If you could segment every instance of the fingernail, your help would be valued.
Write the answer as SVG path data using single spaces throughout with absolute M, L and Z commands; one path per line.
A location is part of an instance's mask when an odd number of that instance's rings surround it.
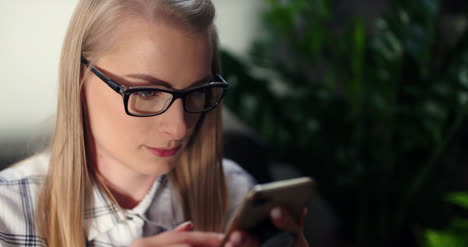
M 176 230 L 181 231 L 192 231 L 193 229 L 193 225 L 191 221 L 186 221 L 188 222 L 185 222 L 176 227 Z
M 282 213 L 280 208 L 275 208 L 271 210 L 271 217 L 276 220 L 280 220 L 282 217 Z
M 225 238 L 225 234 L 219 233 L 218 232 L 217 237 L 220 239 L 218 240 L 223 240 Z
M 234 232 L 231 236 L 231 238 L 230 238 L 233 244 L 234 242 L 234 245 L 238 246 L 242 244 L 243 240 L 242 236 L 239 232 Z

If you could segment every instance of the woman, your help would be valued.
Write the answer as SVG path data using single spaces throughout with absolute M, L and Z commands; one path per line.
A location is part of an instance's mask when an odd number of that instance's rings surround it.
M 62 51 L 59 72 L 59 95 L 56 125 L 49 153 L 40 154 L 0 173 L 0 193 L 3 198 L 3 211 L 0 215 L 0 244 L 43 246 L 217 246 L 221 243 L 224 224 L 232 211 L 252 185 L 250 177 L 234 163 L 221 160 L 221 108 L 219 104 L 227 84 L 219 75 L 216 33 L 213 24 L 214 8 L 210 0 L 80 0 L 69 25 Z M 282 209 L 273 209 L 272 214 L 273 221 L 278 227 L 299 234 L 296 246 L 306 246 L 301 227 Z M 238 231 L 230 235 L 226 246 L 255 246 L 259 243 L 254 236 Z

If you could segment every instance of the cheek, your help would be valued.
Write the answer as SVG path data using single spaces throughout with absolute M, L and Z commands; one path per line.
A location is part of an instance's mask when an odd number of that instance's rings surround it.
M 85 102 L 87 110 L 87 115 L 92 134 L 97 143 L 108 143 L 106 144 L 118 143 L 118 141 L 129 127 L 128 121 L 126 121 L 126 117 L 121 96 L 115 92 L 102 82 L 94 80 L 90 80 L 84 84 Z

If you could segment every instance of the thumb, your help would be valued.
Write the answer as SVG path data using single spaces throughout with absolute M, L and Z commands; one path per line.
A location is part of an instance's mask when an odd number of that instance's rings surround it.
M 187 221 L 177 226 L 173 231 L 178 232 L 183 232 L 192 231 L 193 227 L 193 225 L 191 221 Z

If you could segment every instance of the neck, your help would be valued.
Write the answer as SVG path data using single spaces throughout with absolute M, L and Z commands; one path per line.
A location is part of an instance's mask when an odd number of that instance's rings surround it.
M 93 138 L 88 138 L 87 142 L 88 162 L 91 162 L 98 180 L 99 178 L 105 187 L 106 186 L 119 205 L 121 207 L 125 209 L 132 209 L 140 203 L 151 188 L 158 175 L 147 175 L 138 173 L 119 161 L 115 159 L 110 155 L 100 154 L 97 151 Z M 91 136 L 89 132 L 87 136 Z M 88 131 L 91 128 L 87 128 Z
M 125 209 L 132 209 L 142 201 L 154 183 L 158 176 L 156 175 L 150 175 L 140 174 L 134 171 L 124 164 L 116 160 L 109 158 L 104 158 L 103 156 L 97 155 L 94 159 L 94 164 L 96 168 L 96 172 L 100 180 L 104 184 L 120 206 Z
M 102 181 L 114 198 L 121 208 L 126 209 L 131 209 L 138 205 L 143 199 L 151 188 L 154 182 L 157 177 L 153 176 L 135 176 L 129 177 L 127 173 L 126 176 L 116 175 L 115 171 L 112 172 L 112 174 L 106 173 L 99 169 L 99 173 Z

